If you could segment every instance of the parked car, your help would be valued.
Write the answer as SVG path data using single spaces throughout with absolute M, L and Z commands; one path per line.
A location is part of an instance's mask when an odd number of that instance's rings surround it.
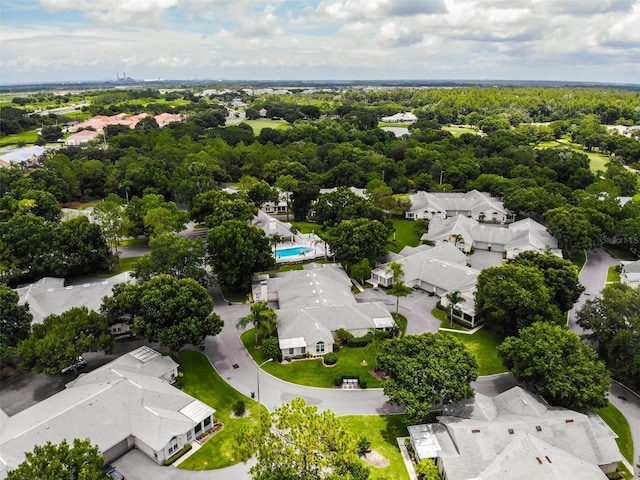
M 119 472 L 116 468 L 111 465 L 106 465 L 105 468 L 105 473 L 113 478 L 113 479 L 118 480 L 125 480 L 125 478 L 123 474 Z
M 75 369 L 73 368 L 78 369 L 86 367 L 87 363 L 87 361 L 81 356 L 80 355 L 75 363 L 76 364 L 72 364 L 66 367 L 61 370 L 61 374 L 66 374 L 74 370 Z

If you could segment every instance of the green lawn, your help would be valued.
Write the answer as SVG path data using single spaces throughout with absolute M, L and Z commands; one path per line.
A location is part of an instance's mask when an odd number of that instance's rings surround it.
M 373 368 L 375 360 L 375 353 L 373 348 L 366 349 L 362 347 L 358 348 L 345 348 L 337 352 L 338 360 L 337 364 L 331 367 L 325 367 L 321 359 L 314 359 L 294 361 L 284 364 L 273 362 L 268 363 L 263 366 L 264 371 L 276 377 L 289 382 L 313 387 L 334 388 L 334 378 L 342 376 L 356 376 L 366 380 L 368 388 L 381 387 L 381 382 L 370 374 L 369 370 Z M 240 337 L 245 347 L 256 363 L 260 364 L 266 360 L 262 354 L 262 350 L 254 348 L 254 328 L 246 331 Z M 363 360 L 367 363 L 362 364 Z
M 288 123 L 283 120 L 246 120 L 240 123 L 245 123 L 249 125 L 253 128 L 255 135 L 259 135 L 263 128 L 282 129 L 288 128 Z
M 128 239 L 124 239 L 120 241 L 119 246 L 120 247 L 148 246 L 149 239 L 145 237 L 144 238 Z
M 16 134 L 4 136 L 5 137 L 0 138 L 0 147 L 8 146 L 13 145 L 17 145 L 22 143 L 27 144 L 34 144 L 37 140 L 38 137 L 36 131 L 29 131 Z
M 395 235 L 395 240 L 390 241 L 387 245 L 388 250 L 398 254 L 405 246 L 416 246 L 420 243 L 420 239 L 415 227 L 415 222 L 411 220 L 406 220 L 392 219 Z
M 303 234 L 314 233 L 320 233 L 322 226 L 316 223 L 308 222 L 304 222 L 292 221 L 291 224 L 298 229 L 299 232 Z
M 338 418 L 346 428 L 358 438 L 364 434 L 371 443 L 371 448 L 390 461 L 389 465 L 383 468 L 370 467 L 371 473 L 370 480 L 405 480 L 409 478 L 405 465 L 396 440 L 397 437 L 408 437 L 407 427 L 409 423 L 404 415 L 397 415 L 375 416 L 346 416 Z
M 452 327 L 449 322 L 448 313 L 442 310 L 436 308 L 431 311 L 431 313 L 436 319 L 440 320 L 440 328 L 444 328 L 462 331 L 468 331 L 469 329 L 455 322 L 454 322 Z
M 610 266 L 608 269 L 606 281 L 609 282 L 620 282 L 620 274 L 618 270 L 618 266 Z
M 620 245 L 607 245 L 603 248 L 615 258 L 621 260 L 635 260 L 636 258 L 629 250 L 629 249 L 624 246 Z
M 110 272 L 98 275 L 99 277 L 104 278 L 108 278 L 119 274 L 124 272 L 133 270 L 137 261 L 140 257 L 131 257 L 127 258 L 120 258 L 118 264 L 114 270 Z
M 585 263 L 587 258 L 586 253 L 583 249 L 578 251 L 574 253 L 570 259 L 570 260 L 573 264 L 577 266 L 578 270 L 581 270 Z
M 606 171 L 606 164 L 610 161 L 608 156 L 598 152 L 586 151 L 581 144 L 572 143 L 567 135 L 561 139 L 549 142 L 540 142 L 537 146 L 541 148 L 563 148 L 568 147 L 572 150 L 587 155 L 590 161 L 590 168 L 593 173 L 599 170 Z
M 500 343 L 493 334 L 485 329 L 483 329 L 471 335 L 463 333 L 445 332 L 439 332 L 443 335 L 450 335 L 464 343 L 476 358 L 479 366 L 479 376 L 491 375 L 506 372 L 506 369 L 497 353 L 497 348 Z
M 387 127 L 391 127 L 408 128 L 413 124 L 411 123 L 403 123 L 383 122 L 378 122 L 378 128 Z
M 464 126 L 453 125 L 449 125 L 451 126 L 443 126 L 442 129 L 451 133 L 455 136 L 459 136 L 465 133 L 477 134 L 477 130 L 473 128 Z
M 607 407 L 597 409 L 596 411 L 618 436 L 616 440 L 622 454 L 631 464 L 634 460 L 633 455 L 634 450 L 633 445 L 633 440 L 628 422 L 621 412 L 616 407 L 609 403 Z
M 181 350 L 180 370 L 184 373 L 184 391 L 216 410 L 214 417 L 224 425 L 221 431 L 209 440 L 195 453 L 180 464 L 178 468 L 188 470 L 206 470 L 222 468 L 238 463 L 239 459 L 235 457 L 236 445 L 234 436 L 242 430 L 244 426 L 255 422 L 257 415 L 257 403 L 236 391 L 223 380 L 213 368 L 205 355 L 199 352 L 187 350 Z M 248 414 L 239 419 L 232 418 L 232 405 L 238 400 L 244 400 Z

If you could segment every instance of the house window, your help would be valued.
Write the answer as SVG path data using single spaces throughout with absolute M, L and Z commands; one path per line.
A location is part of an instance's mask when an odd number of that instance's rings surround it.
M 197 434 L 201 432 L 202 430 L 202 424 L 200 423 L 196 425 L 194 429 L 195 434 Z
M 289 348 L 289 355 L 293 355 L 294 353 L 294 348 Z
M 187 442 L 191 442 L 193 438 L 193 434 L 192 430 L 188 430 L 186 438 L 187 438 Z
M 168 453 L 170 454 L 177 450 L 178 448 L 178 442 L 177 437 L 173 437 L 169 444 Z
M 203 423 L 205 427 L 210 425 L 211 423 L 211 418 L 210 416 L 206 418 L 205 418 Z
M 316 354 L 320 354 L 325 352 L 325 343 L 321 341 L 316 344 Z
M 302 347 L 301 348 L 301 354 L 306 354 L 306 347 L 304 346 Z

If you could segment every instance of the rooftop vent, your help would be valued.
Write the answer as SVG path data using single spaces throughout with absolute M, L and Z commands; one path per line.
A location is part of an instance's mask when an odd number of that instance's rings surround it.
M 545 459 L 549 462 L 547 463 L 552 463 L 552 462 L 548 456 L 545 456 Z
M 539 432 L 543 430 L 542 429 L 541 426 L 536 426 L 536 430 Z
M 478 429 L 474 429 L 470 432 L 475 433 L 480 433 L 480 430 Z
M 514 429 L 510 429 L 512 428 L 508 429 L 509 434 L 513 435 L 514 433 Z
M 565 420 L 565 423 L 572 423 L 575 421 L 572 419 L 569 419 Z
M 543 464 L 542 460 L 538 457 L 536 457 L 536 459 L 539 464 Z

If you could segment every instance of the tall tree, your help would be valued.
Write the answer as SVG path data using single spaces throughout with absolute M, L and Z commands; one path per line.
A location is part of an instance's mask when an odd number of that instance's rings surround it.
M 217 335 L 221 330 L 224 322 L 213 310 L 213 301 L 204 287 L 191 278 L 179 279 L 163 273 L 142 284 L 128 284 L 118 289 L 112 300 L 103 301 L 103 310 L 107 318 L 112 319 L 127 307 L 133 319 L 134 331 L 152 341 L 157 341 L 171 350 L 176 351 L 185 344 L 199 345 L 209 335 Z
M 606 406 L 607 402 L 606 395 L 610 387 L 610 376 L 603 362 L 598 360 L 596 353 L 575 334 L 565 327 L 539 322 L 521 330 L 518 337 L 508 337 L 498 348 L 498 352 L 507 367 L 519 380 L 532 387 L 550 403 L 572 409 L 582 411 Z
M 336 259 L 350 264 L 354 264 L 365 258 L 372 259 L 383 254 L 386 250 L 387 239 L 390 237 L 390 229 L 382 223 L 376 220 L 369 220 L 365 218 L 361 218 L 354 220 L 345 220 L 335 227 L 328 230 L 327 235 L 327 242 Z
M 287 206 L 287 222 L 289 219 L 289 211 L 291 207 L 290 202 L 290 196 L 291 192 L 295 190 L 298 186 L 299 181 L 291 175 L 287 174 L 288 175 L 282 175 L 278 177 L 274 185 L 277 188 L 284 192 L 286 196 Z
M 62 369 L 71 365 L 75 365 L 79 356 L 86 352 L 97 351 L 103 351 L 109 353 L 113 347 L 113 340 L 103 316 L 93 310 L 89 311 L 86 307 L 75 307 L 58 315 L 54 314 L 45 317 L 42 324 L 34 324 L 32 332 L 29 337 L 18 345 L 18 352 L 22 358 L 22 364 L 25 369 L 52 375 L 59 373 Z
M 232 220 L 210 229 L 208 234 L 207 249 L 209 256 L 209 261 L 217 281 L 224 286 L 237 290 L 248 287 L 252 275 L 257 272 L 267 270 L 275 264 L 270 243 L 262 230 L 238 220 Z
M 601 237 L 603 232 L 595 225 L 591 223 L 588 215 L 580 207 L 558 207 L 545 212 L 544 216 L 548 223 L 548 228 L 550 232 L 558 241 L 559 245 L 570 259 L 576 250 L 583 249 L 591 249 L 600 245 L 602 241 Z
M 600 297 L 586 301 L 584 306 L 578 312 L 578 324 L 588 332 L 587 336 L 597 347 L 598 354 L 606 363 L 615 378 L 636 389 L 640 389 L 640 289 L 630 287 L 624 284 L 616 283 L 606 287 Z
M 450 326 L 453 326 L 453 316 L 454 310 L 457 305 L 458 304 L 466 301 L 464 297 L 460 293 L 459 291 L 456 290 L 446 293 L 446 297 L 449 302 L 450 308 Z
M 86 216 L 81 215 L 75 218 L 62 221 L 59 226 L 57 233 L 57 250 L 61 256 L 62 268 L 65 275 L 76 275 L 103 270 L 108 270 L 113 263 L 115 259 L 107 243 L 100 226 L 90 222 Z
M 113 250 L 117 253 L 117 249 L 121 239 L 124 237 L 127 229 L 127 224 L 124 212 L 124 200 L 120 197 L 114 194 L 110 194 L 102 201 L 95 205 L 92 212 L 92 216 L 102 229 L 105 237 Z
M 105 458 L 100 454 L 97 446 L 92 445 L 89 439 L 84 440 L 74 439 L 71 447 L 65 438 L 58 445 L 48 442 L 44 445 L 36 445 L 31 452 L 26 452 L 24 461 L 15 469 L 8 473 L 7 480 L 51 479 L 78 480 L 108 480 L 112 478 L 103 472 Z
M 406 414 L 412 422 L 423 422 L 433 405 L 445 405 L 471 396 L 475 393 L 470 383 L 478 377 L 478 366 L 475 358 L 462 343 L 450 336 L 428 333 L 419 335 L 409 335 L 386 342 L 384 351 L 379 359 L 379 368 L 389 376 L 383 383 L 384 392 L 389 398 L 390 403 L 404 406 Z
M 329 409 L 319 414 L 317 407 L 307 405 L 303 399 L 295 398 L 288 404 L 284 404 L 271 413 L 266 413 L 258 424 L 246 429 L 236 438 L 242 460 L 246 462 L 253 456 L 257 462 L 249 469 L 252 480 L 316 480 L 320 478 L 352 480 L 367 480 L 370 471 L 362 466 L 361 462 L 357 457 L 357 440 Z
M 392 286 L 386 292 L 396 297 L 396 317 L 399 313 L 399 299 L 401 296 L 404 297 L 410 294 L 412 290 L 411 288 L 407 287 L 403 280 L 404 272 L 402 264 L 395 262 L 391 262 L 388 266 L 387 273 L 392 273 L 393 281 Z
M 478 277 L 476 296 L 476 312 L 489 328 L 501 335 L 508 336 L 515 336 L 519 330 L 537 321 L 547 321 L 560 324 L 563 320 L 558 308 L 552 301 L 552 297 L 549 289 L 546 285 L 544 276 L 540 270 L 534 267 L 508 264 L 504 266 L 485 268 Z
M 13 354 L 19 342 L 29 337 L 31 326 L 32 316 L 30 312 L 28 303 L 24 305 L 19 305 L 19 295 L 12 289 L 4 285 L 0 285 L 0 360 L 6 360 Z
M 192 278 L 205 287 L 209 284 L 209 276 L 205 268 L 205 248 L 201 239 L 197 238 L 193 239 L 182 237 L 176 234 L 168 233 L 163 233 L 150 240 L 149 245 L 152 249 L 151 253 L 140 258 L 136 263 L 133 276 L 143 281 L 150 280 L 153 276 L 161 274 L 168 274 L 178 278 Z
M 247 199 L 244 195 L 239 193 L 234 194 L 223 191 L 217 191 L 215 190 L 196 195 L 194 198 L 192 206 L 190 211 L 192 219 L 197 222 L 203 223 L 210 228 L 221 225 L 228 221 L 233 220 L 247 222 L 254 218 L 259 209 Z
M 259 302 L 254 302 L 250 308 L 251 313 L 248 315 L 239 319 L 238 324 L 239 327 L 243 328 L 250 324 L 252 324 L 254 328 L 254 344 L 257 349 L 258 345 L 258 339 L 259 329 L 264 329 L 267 335 L 271 334 L 277 327 L 277 314 L 273 309 L 269 307 L 266 301 L 261 301 Z

